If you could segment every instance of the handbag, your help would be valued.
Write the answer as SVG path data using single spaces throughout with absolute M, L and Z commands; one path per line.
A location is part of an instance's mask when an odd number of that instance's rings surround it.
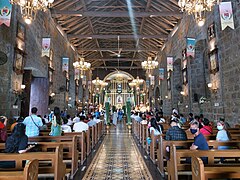
M 33 116 L 30 116 L 32 120 L 32 121 L 35 125 L 36 126 L 37 126 L 39 131 L 40 131 L 40 127 L 35 123 L 32 117 Z
M 0 129 L 0 137 L 1 141 L 5 142 L 7 139 L 7 132 L 6 128 L 2 128 L 4 129 Z

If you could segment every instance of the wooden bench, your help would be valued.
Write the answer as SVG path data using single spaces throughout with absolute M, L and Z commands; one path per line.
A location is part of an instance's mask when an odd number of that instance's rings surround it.
M 68 174 L 69 172 L 72 179 L 73 177 L 77 171 L 79 166 L 78 162 L 82 163 L 81 162 L 81 160 L 79 157 L 78 144 L 79 140 L 81 137 L 76 135 L 72 137 L 72 141 L 56 142 L 37 142 L 37 149 L 41 151 L 42 152 L 49 152 L 49 150 L 51 150 L 61 145 L 63 146 L 63 160 L 66 165 L 66 167 L 68 167 L 67 165 L 70 164 L 70 168 L 68 168 L 66 170 Z
M 168 162 L 168 180 L 178 180 L 178 175 L 192 175 L 191 166 L 191 164 L 181 163 L 187 159 L 185 158 L 194 157 L 206 157 L 208 158 L 208 162 L 207 166 L 212 168 L 218 165 L 219 158 L 222 157 L 227 158 L 231 158 L 231 160 L 235 162 L 231 167 L 235 167 L 237 162 L 238 163 L 238 167 L 240 167 L 240 165 L 237 160 L 240 158 L 240 151 L 239 149 L 231 150 L 198 150 L 180 149 L 176 149 L 176 145 L 171 145 L 170 150 L 170 159 Z M 240 172 L 238 177 L 240 178 Z M 220 145 L 223 145 L 223 141 L 222 144 Z M 231 165 L 226 165 L 229 166 Z
M 0 171 L 0 179 L 3 180 L 17 180 L 37 180 L 38 178 L 38 167 L 39 165 L 38 160 L 34 159 L 34 160 L 29 161 L 25 166 L 23 171 Z
M 62 137 L 63 140 L 71 139 L 73 137 L 77 135 L 77 136 L 81 138 L 79 140 L 78 142 L 78 146 L 79 156 L 81 160 L 81 165 L 83 164 L 86 159 L 87 153 L 86 144 L 88 144 L 88 149 L 90 146 L 90 133 L 89 133 L 91 131 L 86 132 L 74 132 L 64 133 L 64 135 L 62 136 L 59 136 L 60 140 L 61 138 Z
M 167 147 L 169 147 L 174 144 L 176 147 L 180 147 L 184 149 L 189 149 L 193 142 L 193 140 L 181 141 L 167 141 L 163 139 L 163 136 L 160 136 L 159 143 L 159 150 L 157 151 L 157 155 L 159 170 L 162 176 L 164 176 L 166 171 L 167 171 L 167 164 L 166 164 L 168 157 L 169 159 L 169 154 L 166 150 Z M 230 146 L 233 148 L 240 149 L 240 141 L 238 140 L 231 141 L 225 142 L 221 142 L 214 140 L 210 140 L 209 139 L 208 144 L 211 149 L 218 149 L 218 146 Z
M 58 180 L 65 179 L 66 170 L 66 166 L 63 162 L 63 147 L 64 146 L 60 145 L 54 148 L 55 152 L 29 152 L 21 154 L 17 153 L 9 154 L 11 153 L 0 153 L 0 157 L 1 161 L 15 161 L 16 165 L 15 168 L 4 168 L 6 169 L 1 168 L 1 170 L 11 170 L 11 169 L 15 171 L 18 170 L 22 170 L 22 162 L 26 160 L 30 160 L 31 161 L 36 159 L 37 158 L 39 162 L 39 166 L 38 171 L 39 174 L 53 174 L 54 176 L 54 180 Z M 1 148 L 3 148 L 3 144 L 1 144 Z
M 204 164 L 200 157 L 192 157 L 192 166 L 191 164 L 192 172 L 192 180 L 206 180 L 210 178 L 231 178 L 239 178 L 240 176 L 240 167 L 236 166 L 237 167 L 230 166 L 228 167 L 218 166 L 204 167 Z

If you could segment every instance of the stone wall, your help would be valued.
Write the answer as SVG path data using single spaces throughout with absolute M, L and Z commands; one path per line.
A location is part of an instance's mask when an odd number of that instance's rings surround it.
M 69 100 L 68 98 L 75 99 L 75 86 L 74 77 L 73 62 L 75 61 L 76 53 L 72 48 L 65 35 L 58 30 L 49 12 L 38 12 L 36 20 L 34 20 L 32 24 L 28 25 L 24 23 L 18 8 L 13 6 L 12 22 L 10 27 L 0 26 L 0 50 L 6 53 L 8 57 L 8 62 L 0 67 L 0 92 L 0 99 L 1 103 L 0 108 L 0 114 L 4 114 L 10 117 L 14 115 L 20 115 L 21 102 L 18 102 L 17 106 L 13 107 L 16 97 L 13 92 L 17 84 L 19 87 L 22 83 L 22 74 L 17 74 L 13 71 L 14 55 L 14 50 L 16 38 L 16 31 L 17 23 L 20 22 L 24 25 L 26 30 L 25 37 L 25 55 L 24 59 L 25 63 L 24 69 L 28 70 L 32 70 L 32 76 L 35 78 L 48 78 L 48 58 L 44 57 L 41 57 L 42 41 L 42 37 L 51 37 L 51 48 L 53 52 L 53 64 L 54 68 L 53 75 L 53 86 L 52 91 L 56 94 L 54 98 L 55 99 L 54 103 L 48 106 L 48 95 L 49 87 L 44 86 L 44 95 L 36 91 L 32 88 L 30 93 L 35 96 L 37 96 L 34 101 L 37 99 L 43 99 L 37 103 L 40 107 L 42 115 L 46 114 L 46 108 L 52 108 L 55 106 L 59 106 L 62 111 L 68 108 L 67 104 Z M 69 73 L 70 85 L 69 92 L 64 92 L 60 91 L 60 87 L 66 87 L 66 78 L 62 70 L 62 57 L 69 57 Z
M 175 89 L 176 85 L 181 84 L 181 72 L 179 72 L 179 63 L 174 61 L 174 71 L 171 77 L 171 91 L 167 90 L 166 80 L 167 72 L 166 73 L 165 79 L 160 87 L 163 94 L 171 94 L 170 99 L 164 99 L 163 108 L 165 113 L 169 114 L 171 107 L 178 107 L 179 111 L 186 115 L 190 112 L 197 114 L 202 113 L 211 120 L 217 119 L 220 117 L 224 117 L 228 120 L 230 124 L 235 124 L 240 122 L 240 112 L 239 108 L 240 102 L 240 92 L 238 82 L 240 78 L 240 53 L 239 49 L 240 45 L 240 26 L 239 28 L 240 20 L 240 4 L 236 1 L 232 1 L 234 14 L 235 28 L 234 30 L 228 27 L 222 31 L 220 26 L 220 20 L 218 6 L 215 7 L 213 12 L 207 13 L 207 18 L 204 26 L 198 27 L 192 17 L 184 14 L 182 21 L 178 23 L 178 28 L 174 35 L 170 35 L 168 39 L 165 43 L 165 47 L 162 52 L 162 55 L 159 60 L 160 64 L 160 67 L 166 67 L 166 56 L 173 56 L 175 61 L 182 58 L 182 51 L 186 46 L 186 37 L 191 37 L 196 38 L 196 46 L 195 59 L 188 58 L 188 74 L 187 95 L 182 97 Z M 215 73 L 210 73 L 209 64 L 209 54 L 207 33 L 207 29 L 211 24 L 215 24 L 216 36 L 216 42 L 219 64 L 219 71 Z M 213 90 L 207 86 L 208 84 L 213 82 L 217 89 Z M 203 97 L 206 98 L 206 102 L 199 104 L 199 98 Z M 179 99 L 183 99 L 181 103 L 177 103 Z

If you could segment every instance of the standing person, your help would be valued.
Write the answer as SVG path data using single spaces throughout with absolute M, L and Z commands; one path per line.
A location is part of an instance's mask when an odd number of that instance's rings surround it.
M 123 113 L 121 109 L 119 109 L 118 113 L 118 117 L 119 121 L 122 121 L 123 115 Z
M 118 114 L 116 110 L 115 110 L 112 116 L 113 124 L 115 127 L 115 129 L 117 124 Z
M 39 136 L 40 127 L 44 125 L 43 124 L 41 118 L 40 118 L 35 114 L 37 114 L 37 110 L 39 110 L 35 107 L 34 106 L 31 110 L 31 115 L 26 117 L 23 122 L 23 123 L 26 127 L 26 135 L 29 137 Z
M 54 114 L 52 122 L 50 135 L 53 136 L 61 136 L 62 131 L 61 127 L 62 123 L 61 112 L 59 107 L 55 107 L 54 110 Z

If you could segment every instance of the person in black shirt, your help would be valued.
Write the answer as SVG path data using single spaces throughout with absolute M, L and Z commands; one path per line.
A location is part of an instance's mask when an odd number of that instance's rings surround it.
M 13 131 L 13 133 L 8 138 L 5 144 L 5 152 L 8 153 L 24 153 L 33 148 L 35 146 L 33 145 L 28 146 L 28 138 L 25 133 L 25 125 L 22 123 L 17 123 L 14 128 Z M 15 166 L 15 162 L 13 161 L 0 161 L 0 168 L 14 168 Z

